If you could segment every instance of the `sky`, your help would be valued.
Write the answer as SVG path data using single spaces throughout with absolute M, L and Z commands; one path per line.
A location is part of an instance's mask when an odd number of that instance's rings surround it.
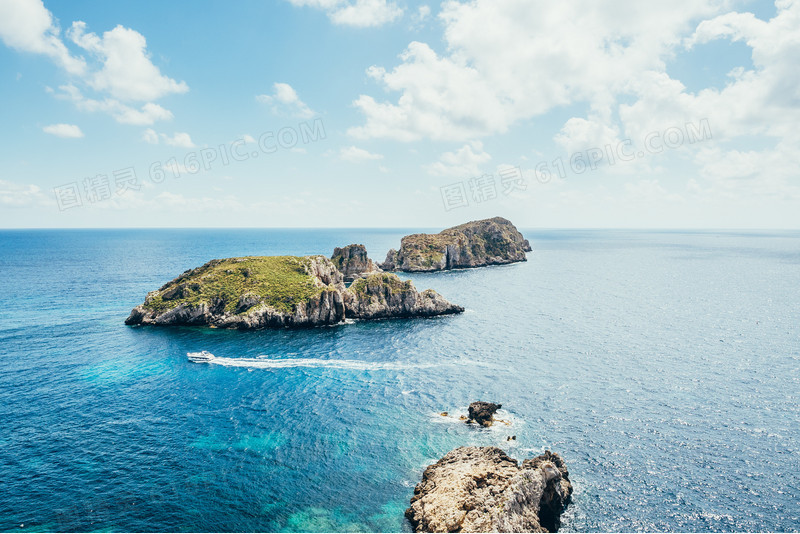
M 671 2 L 489 0 L 422 2 L 395 0 L 282 0 L 222 2 L 122 2 L 63 0 L 0 0 L 0 228 L 156 227 L 443 227 L 500 214 L 522 228 L 800 228 L 800 1 L 675 0 Z

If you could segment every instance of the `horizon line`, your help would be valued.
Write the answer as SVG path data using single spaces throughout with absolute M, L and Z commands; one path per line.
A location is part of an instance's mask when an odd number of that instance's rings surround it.
M 440 226 L 374 226 L 352 227 L 346 226 L 338 227 L 300 226 L 221 226 L 217 227 L 195 226 L 140 226 L 107 226 L 43 227 L 0 227 L 0 231 L 49 230 L 53 231 L 82 230 L 400 230 L 438 228 Z M 627 230 L 650 231 L 800 231 L 800 226 L 794 227 L 644 227 L 600 226 L 595 227 L 583 226 L 567 227 L 527 226 L 518 226 L 518 228 L 530 230 Z

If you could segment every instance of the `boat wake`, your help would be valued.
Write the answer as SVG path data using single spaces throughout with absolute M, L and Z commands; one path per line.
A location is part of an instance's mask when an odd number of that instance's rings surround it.
M 418 368 L 433 367 L 437 364 L 413 364 L 397 362 L 371 362 L 356 360 L 334 360 L 311 358 L 271 359 L 253 358 L 220 358 L 216 357 L 209 363 L 225 366 L 269 369 L 292 368 L 326 368 L 360 370 L 399 370 L 411 368 Z
M 372 362 L 360 360 L 346 360 L 311 358 L 284 358 L 280 359 L 262 358 L 233 358 L 217 357 L 213 355 L 209 358 L 201 360 L 189 358 L 196 363 L 204 363 L 220 365 L 230 367 L 241 367 L 267 369 L 298 368 L 323 368 L 361 370 L 402 370 L 414 368 L 429 368 L 450 365 L 482 365 L 478 362 L 462 360 L 453 360 L 448 362 L 426 363 L 391 362 Z

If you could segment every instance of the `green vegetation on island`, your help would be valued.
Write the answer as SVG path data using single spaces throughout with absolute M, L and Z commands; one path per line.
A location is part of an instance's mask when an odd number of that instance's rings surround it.
M 188 271 L 162 287 L 145 301 L 144 308 L 158 312 L 181 305 L 197 305 L 203 303 L 223 308 L 226 312 L 238 314 L 247 312 L 254 306 L 262 303 L 277 310 L 292 313 L 296 310 L 298 303 L 306 303 L 329 287 L 324 284 L 320 284 L 308 272 L 311 261 L 306 257 L 284 256 L 262 256 L 233 258 L 213 260 L 200 267 Z

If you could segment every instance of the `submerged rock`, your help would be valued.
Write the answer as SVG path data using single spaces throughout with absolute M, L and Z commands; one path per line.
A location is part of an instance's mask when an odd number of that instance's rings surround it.
M 389 278 L 371 281 L 367 291 L 346 289 L 342 274 L 330 260 L 322 256 L 295 257 L 291 256 L 233 258 L 213 260 L 198 268 L 187 271 L 159 289 L 148 294 L 143 304 L 134 308 L 125 323 L 129 325 L 198 325 L 225 328 L 251 329 L 269 327 L 314 326 L 337 324 L 348 318 L 379 318 L 427 316 L 461 312 L 462 308 L 451 303 L 430 289 L 419 294 L 410 282 L 402 282 L 393 274 L 376 275 Z
M 352 244 L 341 248 L 335 247 L 333 253 L 331 260 L 337 268 L 343 275 L 346 282 L 350 282 L 360 277 L 375 273 L 381 272 L 381 270 L 368 256 L 365 246 L 360 244 Z
M 494 413 L 503 406 L 499 404 L 478 401 L 470 404 L 468 408 L 468 422 L 474 422 L 480 424 L 481 426 L 488 427 L 492 425 L 494 421 Z
M 560 526 L 560 514 L 569 502 L 572 490 L 565 464 L 559 455 L 547 451 L 542 455 L 523 462 L 522 466 L 497 447 L 461 447 L 450 452 L 424 471 L 421 482 L 417 485 L 406 514 L 415 532 L 555 532 Z
M 444 230 L 437 234 L 414 234 L 406 236 L 401 240 L 400 251 L 390 250 L 380 267 L 387 271 L 423 272 L 501 264 L 526 261 L 525 253 L 531 251 L 530 244 L 509 220 L 500 217 L 475 221 Z

